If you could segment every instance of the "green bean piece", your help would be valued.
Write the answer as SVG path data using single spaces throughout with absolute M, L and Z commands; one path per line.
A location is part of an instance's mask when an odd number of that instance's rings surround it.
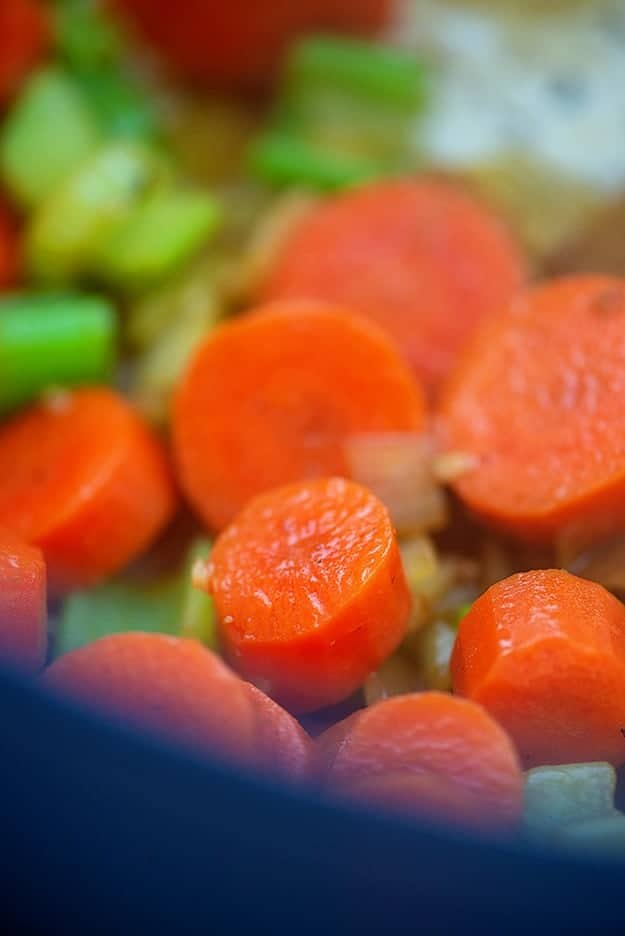
M 191 571 L 196 561 L 206 559 L 210 552 L 212 545 L 209 540 L 199 539 L 193 543 L 189 553 L 182 602 L 179 632 L 180 636 L 198 640 L 212 649 L 217 649 L 216 617 L 212 596 L 192 585 L 191 578 Z
M 43 203 L 33 217 L 26 239 L 27 262 L 34 277 L 43 283 L 64 283 L 92 270 L 93 260 L 99 256 L 104 246 L 129 218 L 133 210 L 155 189 L 167 179 L 167 169 L 161 158 L 149 148 L 138 143 L 116 142 L 100 148 Z
M 150 585 L 123 581 L 111 582 L 94 588 L 73 592 L 63 604 L 53 644 L 56 657 L 108 635 L 128 631 L 156 632 L 176 635 L 178 627 L 178 612 L 180 604 L 180 583 L 177 576 Z
M 115 356 L 116 317 L 111 303 L 99 297 L 75 294 L 40 295 L 24 293 L 0 300 L 0 415 L 35 398 L 48 387 L 105 382 L 111 377 Z
M 107 139 L 154 140 L 158 139 L 158 123 L 154 106 L 147 95 L 120 72 L 112 70 L 87 71 L 77 76 L 77 80 L 99 124 L 101 130 Z
M 172 275 L 202 246 L 218 227 L 220 212 L 218 202 L 211 195 L 198 191 L 157 191 L 135 208 L 125 222 L 103 246 L 93 264 L 94 270 L 110 282 L 126 288 L 144 288 Z
M 6 121 L 0 137 L 0 172 L 7 189 L 19 203 L 25 206 L 35 206 L 53 192 L 63 180 L 93 152 L 100 138 L 98 126 L 87 101 L 77 84 L 60 69 L 50 68 L 38 72 L 30 79 Z
M 248 162 L 251 173 L 271 185 L 282 186 L 296 184 L 329 190 L 339 189 L 371 180 L 380 174 L 380 168 L 374 163 L 366 159 L 348 155 L 328 149 L 319 148 L 295 136 L 270 131 L 254 142 L 248 151 Z
M 616 786 L 616 772 L 609 763 L 593 763 L 538 767 L 527 772 L 524 791 L 524 826 L 528 833 L 535 835 L 557 834 L 571 824 L 601 819 L 614 811 L 614 798 Z
M 330 88 L 364 98 L 382 106 L 404 109 L 413 112 L 423 106 L 427 98 L 427 67 L 412 54 L 380 43 L 326 36 L 306 38 L 295 46 L 288 62 L 286 84 L 288 88 L 301 87 L 307 89 L 313 86 Z
M 54 29 L 57 53 L 73 69 L 95 68 L 105 65 L 113 64 L 119 57 L 121 52 L 121 42 L 117 31 L 111 20 L 103 15 L 96 0 L 57 0 L 54 11 Z

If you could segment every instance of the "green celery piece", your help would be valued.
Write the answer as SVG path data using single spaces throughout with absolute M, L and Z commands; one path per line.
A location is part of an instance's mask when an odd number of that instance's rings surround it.
M 211 195 L 198 191 L 165 190 L 155 192 L 135 208 L 124 223 L 102 247 L 93 263 L 94 271 L 111 283 L 128 288 L 145 288 L 172 275 L 200 248 L 217 228 L 220 218 L 219 204 Z
M 540 835 L 555 834 L 572 824 L 602 819 L 614 811 L 614 799 L 616 784 L 616 772 L 609 763 L 594 763 L 539 767 L 527 772 L 524 793 L 524 825 L 528 833 Z
M 180 624 L 180 636 L 196 639 L 212 649 L 217 649 L 216 616 L 212 597 L 192 584 L 191 579 L 192 568 L 198 560 L 205 560 L 209 555 L 212 545 L 210 541 L 203 539 L 199 539 L 193 543 L 189 553 L 183 590 Z
M 585 821 L 576 822 L 563 830 L 557 841 L 578 851 L 595 855 L 625 856 L 625 815 L 613 809 L 610 814 Z
M 10 296 L 0 300 L 0 415 L 33 399 L 49 386 L 69 386 L 88 383 L 102 383 L 110 378 L 115 358 L 116 317 L 112 305 L 103 298 L 77 294 L 46 294 L 24 293 Z
M 335 190 L 373 180 L 381 174 L 381 168 L 369 160 L 318 148 L 296 137 L 269 131 L 255 141 L 248 152 L 248 162 L 251 173 L 269 184 L 280 186 L 295 184 L 326 190 Z
M 35 206 L 44 199 L 78 166 L 95 150 L 100 138 L 98 125 L 82 92 L 73 79 L 58 68 L 47 68 L 38 72 L 30 79 L 6 121 L 0 137 L 0 173 L 8 190 L 18 202 L 27 207 Z
M 33 217 L 26 238 L 26 252 L 30 270 L 35 279 L 45 283 L 63 283 L 92 270 L 92 263 L 117 229 L 123 226 L 133 211 L 147 196 L 167 179 L 167 166 L 152 149 L 137 143 L 115 142 L 100 148 L 43 203 Z
M 412 54 L 380 43 L 326 36 L 306 38 L 295 46 L 288 61 L 285 84 L 289 91 L 296 95 L 298 88 L 310 89 L 316 86 L 334 89 L 367 99 L 386 107 L 405 109 L 412 112 L 423 107 L 427 99 L 428 71 L 427 66 Z
M 101 12 L 101 4 L 94 0 L 56 0 L 53 22 L 58 55 L 73 69 L 95 68 L 114 63 L 119 59 L 121 51 L 121 39 L 111 19 Z
M 180 602 L 180 582 L 177 577 L 149 585 L 141 585 L 124 581 L 112 582 L 87 590 L 76 591 L 67 598 L 63 605 L 54 642 L 54 656 L 57 657 L 107 635 L 129 631 L 157 632 L 175 635 L 178 629 L 178 613 Z
M 156 140 L 158 136 L 158 125 L 155 110 L 150 98 L 129 79 L 118 71 L 101 69 L 96 71 L 87 71 L 77 76 L 77 80 L 99 124 L 102 133 L 110 140 L 117 139 Z

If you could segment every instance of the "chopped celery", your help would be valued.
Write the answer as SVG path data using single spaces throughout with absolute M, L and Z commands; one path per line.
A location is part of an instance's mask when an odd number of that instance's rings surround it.
M 24 293 L 0 300 L 0 414 L 32 399 L 51 385 L 73 385 L 90 382 L 99 383 L 109 378 L 113 366 L 116 319 L 112 306 L 105 299 L 77 294 L 40 295 Z
M 26 241 L 27 256 L 32 274 L 43 282 L 65 282 L 82 273 L 91 271 L 93 258 L 98 256 L 104 245 L 126 221 L 132 212 L 167 176 L 167 169 L 160 157 L 150 149 L 137 143 L 117 142 L 101 147 L 43 203 L 33 217 Z
M 609 814 L 585 821 L 576 822 L 563 829 L 558 841 L 563 844 L 587 853 L 600 854 L 625 855 L 625 815 L 613 809 Z
M 177 577 L 149 585 L 127 582 L 112 582 L 87 590 L 75 592 L 68 597 L 63 605 L 54 642 L 54 655 L 58 656 L 105 636 L 130 630 L 174 634 L 178 631 L 178 614 L 180 603 L 180 582 Z
M 94 270 L 111 282 L 126 287 L 145 287 L 174 273 L 203 243 L 217 227 L 220 215 L 218 202 L 208 194 L 198 191 L 165 191 L 156 192 L 135 208 L 125 222 L 103 246 L 93 265 Z
M 295 46 L 288 62 L 286 84 L 292 87 L 296 85 L 306 89 L 312 86 L 327 87 L 340 92 L 347 91 L 355 96 L 367 98 L 383 106 L 405 108 L 411 111 L 422 106 L 427 96 L 427 71 L 423 63 L 412 54 L 379 43 L 326 36 L 306 38 Z
M 99 124 L 101 130 L 107 139 L 136 139 L 151 140 L 157 137 L 158 129 L 155 111 L 150 98 L 118 71 L 108 70 L 88 71 L 78 76 L 77 80 Z
M 610 814 L 614 809 L 614 797 L 616 785 L 616 772 L 608 763 L 594 763 L 539 767 L 527 772 L 524 793 L 524 824 L 527 832 L 542 835 L 550 833 L 556 834 L 571 824 L 600 819 Z
M 212 544 L 207 540 L 201 539 L 194 542 L 189 553 L 187 569 L 187 575 L 183 591 L 179 632 L 181 636 L 195 639 L 216 650 L 217 644 L 216 621 L 213 600 L 210 595 L 194 586 L 191 581 L 191 571 L 193 566 L 198 559 L 207 559 Z
M 115 62 L 119 57 L 121 50 L 121 41 L 111 20 L 103 15 L 99 8 L 102 5 L 95 0 L 57 0 L 54 13 L 54 28 L 57 51 L 70 67 L 78 69 L 97 67 Z
M 472 604 L 470 601 L 459 606 L 456 611 L 453 617 L 453 625 L 457 628 L 462 620 L 469 612 L 471 610 Z
M 255 141 L 250 148 L 248 156 L 250 169 L 253 174 L 274 185 L 300 184 L 322 189 L 337 189 L 371 180 L 381 173 L 374 162 L 328 149 L 319 148 L 295 136 L 270 131 Z
M 5 185 L 18 202 L 28 206 L 35 205 L 51 193 L 95 148 L 99 139 L 99 129 L 86 99 L 72 78 L 59 69 L 50 68 L 38 72 L 31 78 L 7 119 L 0 140 L 0 168 Z

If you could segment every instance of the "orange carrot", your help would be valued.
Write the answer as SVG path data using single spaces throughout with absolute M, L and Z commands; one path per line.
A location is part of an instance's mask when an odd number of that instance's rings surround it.
M 7 530 L 0 529 L 0 658 L 27 671 L 37 671 L 45 661 L 47 637 L 46 630 L 47 615 L 46 604 L 46 569 L 40 550 L 23 543 Z
M 483 325 L 451 381 L 440 410 L 444 444 L 474 456 L 476 467 L 459 478 L 455 488 L 467 505 L 489 522 L 527 541 L 566 541 L 578 547 L 625 528 L 625 430 L 621 402 L 625 388 L 625 280 L 599 276 L 576 276 L 543 284 L 518 297 L 506 313 Z
M 386 508 L 368 491 L 355 483 L 339 479 L 324 479 L 280 488 L 255 498 L 216 542 L 208 566 L 197 569 L 197 582 L 213 592 L 223 646 L 235 669 L 292 710 L 311 711 L 347 698 L 395 648 L 404 635 L 411 604 L 397 545 Z
M 0 199 L 0 292 L 13 285 L 17 278 L 19 263 L 19 247 L 15 224 L 10 212 Z
M 0 427 L 0 521 L 26 541 L 40 547 L 46 559 L 51 588 L 55 591 L 93 583 L 118 570 L 145 549 L 173 514 L 175 502 L 174 490 L 165 458 L 155 438 L 123 398 L 105 387 L 58 393 L 23 411 Z
M 17 90 L 25 77 L 43 56 L 49 44 L 50 32 L 45 6 L 38 0 L 3 0 L 0 4 L 0 105 L 6 103 Z
M 211 652 L 196 641 L 155 634 L 132 632 L 108 636 L 58 658 L 42 676 L 41 685 L 56 692 L 71 696 L 115 716 L 136 727 L 152 730 L 184 744 L 210 752 L 219 752 L 272 772 L 307 777 L 313 758 L 312 742 L 290 715 L 238 678 Z
M 409 364 L 432 391 L 447 373 L 475 326 L 488 313 L 499 311 L 519 288 L 525 276 L 524 260 L 504 226 L 483 207 L 453 185 L 428 178 L 372 184 L 326 200 L 304 217 L 282 246 L 263 290 L 264 300 L 303 298 L 336 302 L 380 325 L 395 339 Z
M 322 770 L 329 785 L 354 796 L 422 813 L 450 818 L 472 824 L 504 826 L 514 824 L 519 819 L 522 807 L 522 775 L 515 750 L 508 736 L 480 705 L 444 693 L 424 692 L 391 698 L 356 713 L 323 734 L 317 741 Z
M 173 412 L 173 442 L 180 480 L 187 497 L 209 526 L 219 529 L 228 524 L 251 497 L 272 487 L 306 478 L 348 474 L 344 445 L 348 435 L 369 432 L 418 432 L 424 427 L 425 411 L 422 393 L 391 344 L 380 331 L 333 308 L 312 304 L 293 303 L 269 308 L 221 326 L 199 347 L 179 385 Z
M 625 607 L 599 585 L 561 571 L 547 570 L 516 574 L 494 585 L 473 604 L 468 614 L 462 619 L 452 658 L 453 690 L 480 703 L 509 731 L 527 765 L 607 760 L 618 766 L 625 762 Z
M 380 29 L 389 18 L 391 0 L 290 0 L 230 0 L 226 4 L 220 0 L 183 0 L 174 6 L 170 0 L 109 0 L 110 4 L 122 12 L 138 34 L 155 47 L 176 71 L 187 78 L 229 86 L 247 86 L 264 85 L 275 74 L 284 53 L 296 37 L 310 30 L 333 29 L 358 34 L 367 34 Z

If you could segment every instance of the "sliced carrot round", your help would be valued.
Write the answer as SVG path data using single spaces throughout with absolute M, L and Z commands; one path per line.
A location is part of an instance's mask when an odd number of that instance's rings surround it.
M 36 671 L 44 664 L 47 643 L 46 570 L 40 549 L 25 544 L 8 531 L 0 528 L 0 658 L 27 671 Z
M 368 490 L 354 483 L 340 479 L 325 479 L 282 487 L 255 498 L 216 542 L 204 578 L 215 599 L 223 647 L 236 670 L 292 710 L 311 711 L 347 698 L 398 645 L 404 634 L 410 608 L 410 598 L 395 537 L 386 509 Z
M 173 409 L 173 444 L 181 484 L 191 503 L 209 526 L 219 529 L 229 522 L 253 495 L 278 485 L 307 478 L 349 474 L 343 445 L 349 435 L 370 432 L 419 432 L 425 425 L 425 408 L 422 392 L 384 333 L 333 308 L 314 304 L 288 304 L 271 307 L 219 327 L 198 349 L 180 383 Z
M 154 634 L 133 632 L 108 636 L 58 658 L 41 678 L 42 685 L 54 691 L 80 699 L 92 707 L 113 714 L 129 724 L 161 733 L 181 743 L 211 752 L 218 752 L 268 770 L 303 777 L 307 775 L 312 759 L 312 742 L 291 716 L 232 673 L 217 656 L 195 641 Z
M 422 692 L 388 699 L 356 713 L 323 734 L 317 741 L 322 771 L 330 785 L 349 793 L 396 807 L 473 823 L 492 825 L 511 825 L 519 820 L 522 808 L 522 774 L 513 744 L 504 731 L 480 705 L 439 692 Z
M 451 663 L 454 691 L 482 704 L 511 734 L 527 766 L 590 761 L 609 761 L 617 766 L 625 761 L 625 607 L 599 585 L 562 571 L 548 570 L 516 574 L 496 584 L 480 597 L 461 621 Z
M 50 30 L 45 5 L 39 0 L 3 0 L 0 4 L 0 105 L 7 102 L 24 79 L 45 53 L 50 39 Z
M 0 521 L 27 542 L 40 546 L 46 559 L 51 587 L 56 591 L 93 583 L 117 571 L 146 548 L 174 513 L 175 491 L 164 455 L 156 439 L 122 397 L 106 388 L 90 388 L 56 394 L 27 409 L 0 427 Z
M 488 521 L 524 539 L 542 541 L 565 539 L 581 546 L 625 527 L 625 430 L 621 402 L 625 393 L 625 280 L 599 276 L 576 276 L 542 284 L 519 297 L 504 314 L 490 320 L 479 332 L 450 383 L 440 413 L 445 445 L 475 456 L 475 468 L 459 478 L 455 488 L 464 501 Z
M 475 326 L 487 314 L 502 309 L 524 281 L 525 269 L 521 254 L 503 224 L 478 203 L 453 185 L 429 178 L 372 184 L 340 195 L 321 203 L 302 219 L 281 248 L 263 291 L 265 300 L 303 298 L 337 302 L 383 327 L 395 340 L 413 369 L 433 391 L 449 370 Z

